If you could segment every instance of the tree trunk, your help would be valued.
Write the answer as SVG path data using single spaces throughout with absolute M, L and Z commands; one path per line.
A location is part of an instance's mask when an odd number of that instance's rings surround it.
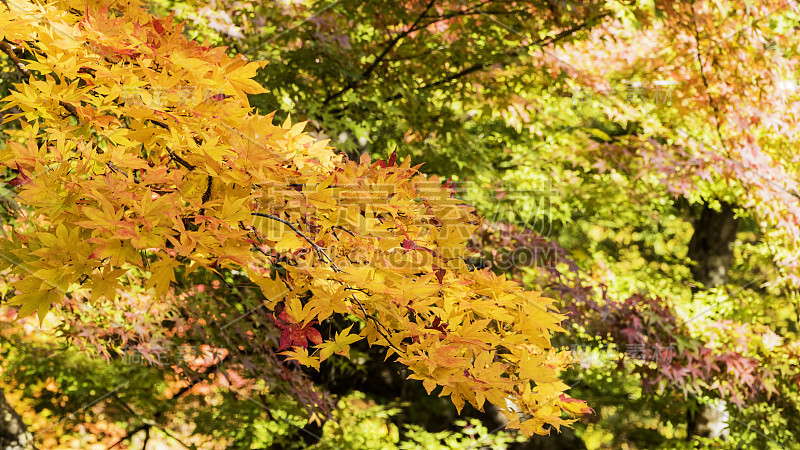
M 728 282 L 728 271 L 733 259 L 732 245 L 735 240 L 738 229 L 739 220 L 734 218 L 734 213 L 732 205 L 723 202 L 721 212 L 714 211 L 706 205 L 694 227 L 694 232 L 690 242 L 687 256 L 697 263 L 691 268 L 695 280 L 703 284 L 706 289 Z
M 728 270 L 733 260 L 733 252 L 732 245 L 736 238 L 739 222 L 734 216 L 733 206 L 723 202 L 721 211 L 717 212 L 711 209 L 706 204 L 695 225 L 693 235 L 689 243 L 687 256 L 697 264 L 691 268 L 695 281 L 702 284 L 705 290 L 728 282 Z M 725 402 L 721 400 L 713 405 L 705 405 L 697 404 L 697 410 L 694 414 L 687 412 L 687 426 L 688 440 L 695 436 L 725 439 L 728 435 L 727 424 L 728 413 Z M 693 287 L 693 292 L 699 291 L 699 287 Z
M 32 435 L 28 431 L 20 416 L 7 401 L 2 391 L 0 391 L 0 450 L 25 450 L 34 448 Z

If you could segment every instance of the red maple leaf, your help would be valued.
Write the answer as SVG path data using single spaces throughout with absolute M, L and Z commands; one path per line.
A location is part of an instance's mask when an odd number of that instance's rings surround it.
M 444 275 L 446 274 L 446 270 L 442 268 L 435 265 L 433 265 L 432 268 L 437 279 L 440 285 L 441 283 L 442 285 Z
M 424 327 L 427 329 L 431 329 L 436 330 L 444 334 L 446 334 L 446 329 L 449 325 L 449 322 L 443 322 L 439 317 L 435 317 L 432 323 L 433 324 L 427 325 Z
M 382 168 L 388 168 L 386 167 L 396 166 L 396 149 L 390 156 L 388 160 L 389 161 L 380 160 L 376 160 L 374 164 Z
M 233 98 L 233 95 L 228 95 L 220 93 L 221 94 L 217 94 L 209 96 L 209 100 L 212 100 L 217 102 L 222 101 L 228 98 Z
M 17 163 L 17 168 L 15 171 L 18 175 L 18 176 L 8 181 L 8 185 L 9 184 L 16 187 L 27 183 L 31 181 L 31 178 L 24 174 L 22 170 Z
M 279 347 L 278 351 L 297 346 L 307 349 L 309 341 L 318 345 L 322 343 L 322 337 L 318 330 L 312 326 L 318 322 L 313 320 L 305 325 L 295 322 L 284 309 L 277 317 L 273 316 L 276 327 L 281 330 Z

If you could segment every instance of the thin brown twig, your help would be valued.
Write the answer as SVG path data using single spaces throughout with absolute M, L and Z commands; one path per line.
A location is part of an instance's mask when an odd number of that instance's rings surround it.
M 136 434 L 142 430 L 149 429 L 150 425 L 144 424 L 137 427 L 129 432 L 106 450 L 110 450 L 116 447 L 125 441 L 131 438 Z
M 152 425 L 163 433 L 170 438 L 176 441 L 184 447 L 184 448 L 188 449 L 192 448 L 180 439 L 173 434 L 172 432 L 165 428 L 158 425 Z
M 290 222 L 271 214 L 254 212 L 250 215 L 268 218 L 284 224 L 305 240 L 313 247 L 326 263 L 328 263 L 336 273 L 342 273 L 343 271 L 322 248 Z M 351 297 L 359 307 L 364 315 L 365 320 L 370 319 L 380 328 L 376 328 L 379 334 L 387 341 L 388 345 L 398 352 L 398 354 L 403 354 L 402 350 L 393 344 L 389 339 L 388 335 L 390 333 L 387 327 L 375 317 L 367 312 L 362 302 L 352 293 Z M 346 287 L 352 290 L 354 289 L 347 283 L 345 283 Z
M 717 103 L 712 96 L 710 86 L 704 70 L 705 63 L 701 57 L 700 42 L 700 37 L 697 25 L 696 20 L 693 20 L 692 27 L 693 34 L 696 46 L 696 57 L 698 62 L 701 79 L 706 91 L 708 101 L 713 111 L 714 115 L 716 132 L 724 151 L 728 158 L 732 158 L 731 157 L 721 130 L 721 122 L 722 118 Z M 694 6 L 692 4 L 692 12 L 695 13 Z

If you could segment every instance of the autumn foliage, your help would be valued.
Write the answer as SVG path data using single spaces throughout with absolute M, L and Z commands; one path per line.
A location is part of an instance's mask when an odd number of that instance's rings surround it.
M 55 305 L 76 299 L 91 302 L 116 296 L 127 288 L 126 273 L 146 273 L 148 287 L 160 298 L 170 293 L 178 273 L 184 277 L 198 270 L 243 272 L 263 293 L 263 306 L 246 314 L 268 314 L 281 335 L 277 346 L 287 358 L 313 368 L 334 355 L 348 356 L 351 344 L 360 340 L 382 346 L 431 392 L 450 397 L 459 411 L 467 401 L 480 410 L 488 400 L 508 417 L 510 427 L 542 435 L 573 420 L 561 416 L 588 413 L 586 405 L 567 396 L 557 374 L 570 363 L 570 353 L 552 348 L 550 334 L 562 330 L 551 299 L 521 288 L 518 283 L 466 264 L 467 241 L 481 221 L 472 209 L 453 198 L 453 190 L 436 177 L 426 178 L 409 160 L 349 161 L 303 132 L 304 123 L 275 125 L 271 116 L 255 115 L 246 96 L 266 91 L 252 79 L 263 64 L 182 38 L 180 24 L 153 18 L 139 2 L 63 1 L 43 5 L 14 0 L 0 14 L 0 38 L 15 44 L 2 47 L 26 79 L 2 103 L 19 111 L 5 119 L 21 124 L 0 158 L 14 172 L 15 202 L 27 225 L 2 241 L 2 265 L 19 277 L 11 303 L 19 306 L 19 317 L 37 313 L 41 321 Z M 333 316 L 349 317 L 354 324 L 338 333 L 328 333 L 320 325 Z M 17 49 L 28 51 L 35 59 L 19 60 Z

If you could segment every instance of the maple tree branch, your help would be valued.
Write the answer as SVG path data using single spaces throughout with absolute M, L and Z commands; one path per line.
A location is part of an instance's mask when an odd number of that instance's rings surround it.
M 263 241 L 253 225 L 247 226 L 241 220 L 239 223 L 239 227 L 243 230 L 247 231 L 249 237 L 254 238 L 253 241 L 258 241 L 258 245 L 256 245 L 256 242 L 251 242 L 252 247 L 265 256 L 271 259 L 272 255 L 267 254 L 264 250 L 260 248 L 260 245 L 263 245 Z
M 343 271 L 332 259 L 323 248 L 318 245 L 310 238 L 297 228 L 290 222 L 271 214 L 254 212 L 250 215 L 268 218 L 277 221 L 286 225 L 293 231 L 309 243 L 324 259 L 333 269 L 337 273 L 342 273 Z M 401 355 L 402 350 L 397 347 L 389 340 L 388 335 L 390 332 L 387 327 L 374 316 L 367 312 L 362 302 L 352 293 L 351 297 L 360 308 L 365 317 L 365 320 L 370 319 L 377 325 L 383 329 L 383 331 L 376 327 L 377 332 L 387 341 L 387 344 L 396 350 Z M 347 288 L 353 289 L 348 283 L 344 283 Z
M 152 424 L 151 426 L 156 428 L 162 432 L 168 437 L 176 441 L 184 447 L 184 448 L 189 449 L 193 448 L 188 445 L 182 441 L 182 440 L 175 436 L 172 432 L 165 428 L 156 424 Z
M 13 47 L 6 41 L 2 41 L 0 44 L 0 48 L 3 52 L 7 54 L 14 64 L 17 69 L 26 77 L 32 77 L 31 72 L 25 68 L 25 65 L 21 61 L 14 51 Z
M 167 149 L 168 153 L 172 159 L 182 166 L 186 168 L 190 171 L 193 171 L 196 167 L 183 159 L 177 155 L 173 150 Z M 147 120 L 157 126 L 163 129 L 168 130 L 170 129 L 169 125 L 161 121 L 148 118 Z M 211 186 L 210 175 L 207 189 L 203 197 L 205 202 L 207 201 L 206 197 L 211 194 L 210 193 Z M 199 144 L 203 143 L 201 138 L 194 137 L 195 142 Z M 115 104 L 120 105 L 116 101 Z
M 206 180 L 207 184 L 206 189 L 202 197 L 203 204 L 204 203 L 209 202 L 212 191 L 213 178 L 211 175 L 207 175 L 207 179 Z
M 425 18 L 427 14 L 433 6 L 436 0 L 430 0 L 424 10 L 411 25 L 405 30 L 397 35 L 388 42 L 384 49 L 375 59 L 367 69 L 361 74 L 357 80 L 353 80 L 337 92 L 327 97 L 322 103 L 323 107 L 350 90 L 355 88 L 364 80 L 368 78 L 377 67 L 385 58 L 391 50 L 395 48 L 400 41 L 411 33 L 416 30 L 420 22 Z
M 355 234 L 351 231 L 341 226 L 338 225 L 330 227 L 333 229 L 339 229 L 345 232 L 351 236 L 355 237 Z
M 32 74 L 25 66 L 16 54 L 12 46 L 7 41 L 2 41 L 0 44 L 0 50 L 7 54 L 14 64 L 18 71 L 20 71 L 25 77 L 29 78 L 33 76 Z M 59 105 L 66 110 L 80 123 L 82 122 L 75 106 L 69 103 L 59 100 Z
M 721 117 L 717 102 L 713 99 L 708 81 L 704 69 L 704 63 L 701 56 L 700 43 L 700 37 L 696 22 L 693 19 L 692 26 L 692 30 L 696 45 L 696 56 L 699 66 L 699 71 L 703 85 L 704 85 L 709 103 L 714 113 L 715 125 L 717 135 L 720 141 L 720 143 L 728 158 L 731 158 L 731 156 L 721 132 Z M 694 5 L 692 5 L 692 10 L 694 13 Z
M 127 178 L 127 174 L 121 169 L 112 162 L 109 162 L 105 164 L 116 173 L 118 173 L 122 175 L 126 178 Z
M 169 400 L 174 400 L 184 395 L 203 380 L 203 378 L 199 377 L 186 386 L 177 391 Z M 224 362 L 226 362 L 227 355 L 220 357 L 220 361 L 208 367 L 207 371 L 201 373 L 207 376 L 218 371 Z M 161 417 L 164 411 L 159 411 L 156 415 L 156 420 Z
M 534 42 L 503 53 L 500 57 L 509 57 L 516 58 L 520 56 L 524 50 L 534 47 L 541 47 L 556 43 L 587 27 L 596 21 L 609 15 L 609 13 L 603 13 L 591 20 L 587 20 L 579 25 L 574 26 L 559 33 L 551 38 L 544 38 Z M 430 89 L 447 84 L 471 74 L 485 69 L 499 62 L 500 61 L 483 61 L 464 68 L 458 72 L 448 75 L 437 81 L 422 85 L 416 88 L 417 92 Z M 385 101 L 393 101 L 403 97 L 403 93 L 399 93 L 389 98 Z
M 142 449 L 145 450 L 146 450 L 148 442 L 149 442 L 150 438 L 150 432 L 152 427 L 148 425 L 147 429 L 146 427 L 145 430 L 145 436 L 144 441 L 142 445 Z
M 111 397 L 121 404 L 122 407 L 128 411 L 134 416 L 137 418 L 141 418 L 141 415 L 135 411 L 133 409 L 128 403 L 123 400 L 115 393 L 111 395 Z
M 323 248 L 318 245 L 310 238 L 297 228 L 290 222 L 271 214 L 254 212 L 250 215 L 268 218 L 279 222 L 289 227 L 293 231 L 309 243 L 318 253 L 322 257 L 327 261 L 324 262 L 330 263 L 336 272 L 341 272 L 341 269 L 335 265 L 329 255 L 325 252 Z
M 6 41 L 2 41 L 0 44 L 0 49 L 4 51 L 14 63 L 17 68 L 24 76 L 29 77 L 33 76 L 30 71 L 25 68 L 25 66 L 15 53 L 12 45 Z M 69 103 L 63 101 L 59 101 L 60 106 L 67 110 L 71 115 L 75 117 L 78 123 L 82 123 L 78 115 L 76 107 Z M 151 118 L 147 118 L 151 123 L 164 129 L 169 130 L 169 126 L 165 123 Z M 202 140 L 196 137 L 194 137 L 196 143 L 201 144 Z M 186 163 L 182 159 L 175 157 L 175 160 L 181 163 Z M 102 57 L 105 61 L 113 64 L 113 61 L 109 61 L 105 56 Z M 184 166 L 190 170 L 193 170 L 193 166 Z M 38 53 L 44 55 L 44 52 L 39 51 Z M 174 153 L 170 151 L 171 156 L 174 156 Z M 36 48 L 32 51 L 36 52 Z M 116 101 L 115 104 L 119 105 Z
M 192 165 L 184 160 L 176 154 L 171 150 L 168 150 L 170 157 L 180 165 L 186 168 L 190 171 L 193 171 L 196 167 Z
M 700 37 L 696 22 L 692 21 L 692 30 L 696 45 L 696 56 L 699 66 L 699 73 L 706 92 L 706 96 L 714 114 L 716 133 L 724 152 L 727 157 L 726 159 L 731 162 L 746 170 L 750 170 L 740 162 L 733 159 L 725 142 L 721 129 L 721 113 L 717 103 L 714 99 L 711 93 L 710 86 L 703 67 L 704 63 L 701 55 L 700 44 Z M 765 180 L 770 184 L 782 191 L 788 193 L 800 201 L 800 193 L 790 191 L 776 184 L 757 172 L 758 176 Z M 750 187 L 742 183 L 742 186 L 746 192 L 750 193 Z M 754 21 L 751 26 L 758 21 Z
M 192 448 L 176 436 L 169 430 L 156 422 L 161 418 L 165 411 L 162 409 L 157 412 L 154 420 L 150 420 L 133 410 L 133 408 L 116 394 L 112 394 L 112 398 L 121 404 L 121 406 L 137 419 L 144 423 L 130 432 L 116 443 L 107 449 L 109 450 L 123 442 L 144 429 L 149 433 L 149 428 L 155 428 L 161 431 L 168 437 L 174 440 L 180 444 L 185 448 Z M 187 392 L 202 379 L 198 379 L 188 386 L 184 388 L 172 397 L 168 399 L 171 403 Z M 220 362 L 210 367 L 215 370 L 210 370 L 205 373 L 206 375 L 217 371 L 225 358 L 223 357 Z
M 528 12 L 524 9 L 490 11 L 477 9 L 484 5 L 491 2 L 491 0 L 482 3 L 482 4 L 473 6 L 468 9 L 452 12 L 430 17 L 439 20 L 449 19 L 454 17 L 477 16 L 483 15 L 492 16 L 510 15 Z
M 106 450 L 110 450 L 116 447 L 125 441 L 131 438 L 139 432 L 146 429 L 149 429 L 150 425 L 146 424 L 142 424 L 129 432 Z

